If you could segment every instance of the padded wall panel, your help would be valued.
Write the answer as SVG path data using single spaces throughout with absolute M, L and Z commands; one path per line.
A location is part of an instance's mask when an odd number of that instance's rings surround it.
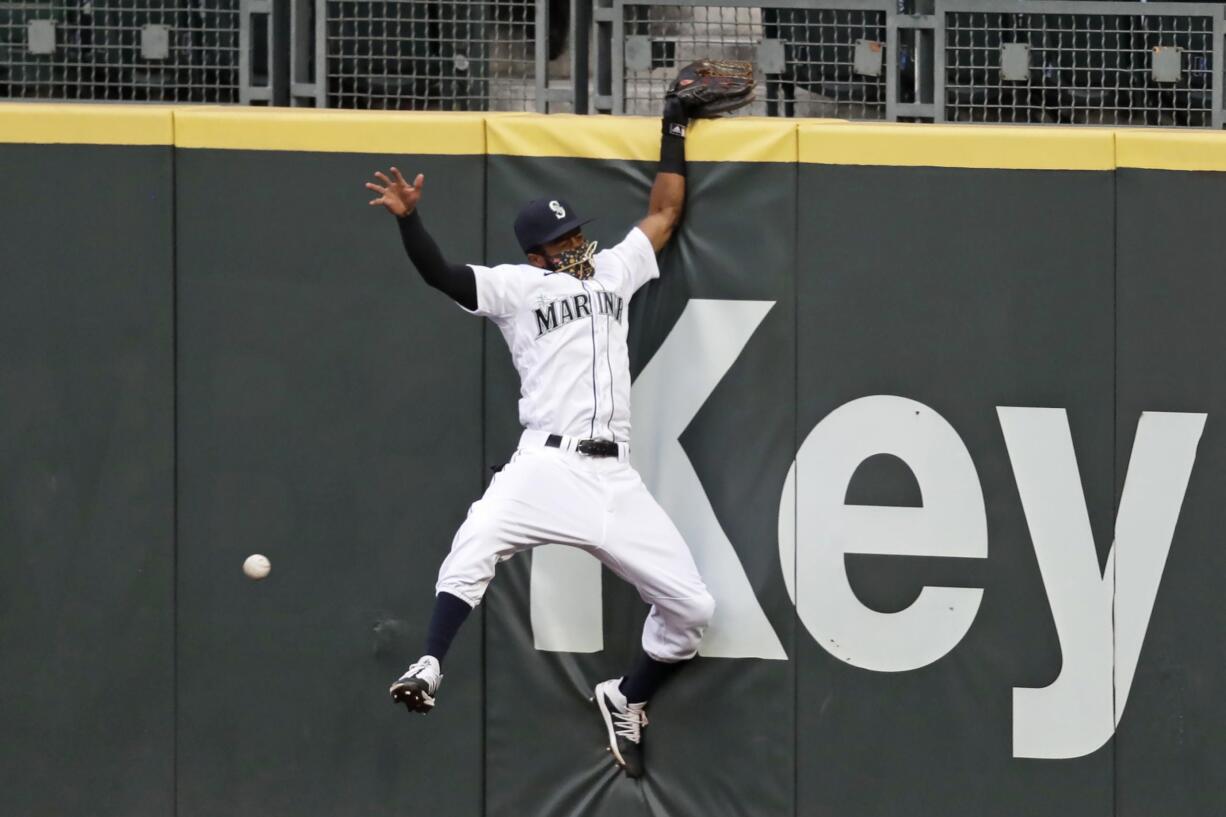
M 467 192 L 482 187 L 483 158 L 199 150 L 178 153 L 180 570 L 179 575 L 179 815 L 401 814 L 407 810 L 471 814 L 481 808 L 480 618 L 449 658 L 446 705 L 428 718 L 410 717 L 388 699 L 387 687 L 419 653 L 431 606 L 435 573 L 472 492 L 479 488 L 481 460 L 480 328 L 420 280 L 405 257 L 392 217 L 367 205 L 370 172 L 394 163 L 432 178 L 422 209 L 439 240 L 447 247 L 480 241 L 481 219 Z M 254 584 L 239 569 L 251 552 L 267 553 L 273 566 L 270 578 Z

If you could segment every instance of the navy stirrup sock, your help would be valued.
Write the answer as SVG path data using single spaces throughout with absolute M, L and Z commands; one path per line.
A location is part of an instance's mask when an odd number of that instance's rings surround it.
M 619 686 L 628 703 L 644 703 L 650 699 L 658 689 L 684 662 L 667 663 L 654 660 L 644 653 L 641 653 L 634 669 L 624 677 Z
M 441 592 L 437 594 L 430 622 L 428 627 L 425 645 L 425 654 L 433 656 L 441 663 L 459 629 L 473 609 L 468 603 L 456 596 L 446 592 Z

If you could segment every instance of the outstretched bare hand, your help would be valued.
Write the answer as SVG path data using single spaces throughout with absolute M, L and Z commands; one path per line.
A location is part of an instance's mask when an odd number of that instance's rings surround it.
M 398 217 L 404 217 L 414 210 L 421 197 L 425 176 L 419 173 L 411 186 L 404 178 L 396 167 L 390 167 L 392 179 L 379 170 L 374 175 L 382 184 L 377 184 L 370 182 L 365 183 L 366 188 L 378 194 L 378 198 L 372 199 L 368 205 L 375 206 L 382 205 L 392 214 Z

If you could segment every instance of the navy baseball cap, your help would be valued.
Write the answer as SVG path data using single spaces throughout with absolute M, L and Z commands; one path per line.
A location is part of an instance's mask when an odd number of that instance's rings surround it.
M 559 198 L 543 198 L 528 202 L 520 211 L 514 222 L 514 230 L 522 250 L 526 253 L 557 239 L 591 221 L 593 219 L 580 219 L 573 208 L 566 200 Z

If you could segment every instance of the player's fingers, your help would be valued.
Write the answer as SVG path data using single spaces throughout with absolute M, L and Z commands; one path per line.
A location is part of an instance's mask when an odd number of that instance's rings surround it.
M 382 197 L 374 199 L 367 203 L 372 206 L 377 206 L 383 204 L 383 199 Z
M 381 194 L 381 195 L 386 192 L 386 188 L 379 186 L 369 182 L 364 185 L 368 189 Z
M 424 174 L 419 173 L 416 177 L 414 182 L 413 187 L 419 191 L 421 190 L 424 184 Z
M 385 174 L 379 171 L 374 174 L 385 186 L 391 186 L 392 182 Z
M 407 185 L 407 183 L 403 176 L 396 166 L 391 167 L 391 172 L 397 184 L 403 185 Z

